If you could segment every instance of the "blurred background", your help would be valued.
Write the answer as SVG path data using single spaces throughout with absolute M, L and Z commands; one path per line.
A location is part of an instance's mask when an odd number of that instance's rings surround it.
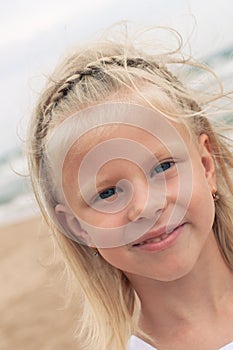
M 75 317 L 75 313 L 58 314 L 59 307 L 58 284 L 52 277 L 57 268 L 46 269 L 38 261 L 38 256 L 52 252 L 44 240 L 47 235 L 46 228 L 42 228 L 38 218 L 38 212 L 26 177 L 15 174 L 27 175 L 27 168 L 23 152 L 26 126 L 35 101 L 45 81 L 45 77 L 53 68 L 60 57 L 67 49 L 92 37 L 117 21 L 127 20 L 138 25 L 156 25 L 169 26 L 178 30 L 184 38 L 189 40 L 193 56 L 204 61 L 217 71 L 227 89 L 232 88 L 233 66 L 233 22 L 232 18 L 233 4 L 232 0 L 106 0 L 39 0 L 12 0 L 7 2 L 0 0 L 0 71 L 1 75 L 0 94 L 1 98 L 0 159 L 0 241 L 1 268 L 0 279 L 2 291 L 0 295 L 1 330 L 0 345 L 1 349 L 31 349 L 39 349 L 58 350 L 68 346 L 70 350 L 78 348 L 73 339 L 72 321 Z M 41 241 L 38 255 L 36 238 L 39 231 Z

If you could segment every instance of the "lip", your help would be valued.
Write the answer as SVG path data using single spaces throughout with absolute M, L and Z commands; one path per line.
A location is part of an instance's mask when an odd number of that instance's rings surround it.
M 133 249 L 136 249 L 148 251 L 157 251 L 166 249 L 174 243 L 180 234 L 182 230 L 185 223 L 183 223 L 176 226 L 169 227 L 165 226 L 158 229 L 158 230 L 147 233 L 141 237 L 131 245 Z M 170 232 L 168 236 L 160 241 L 157 242 L 149 241 L 157 238 L 167 233 Z

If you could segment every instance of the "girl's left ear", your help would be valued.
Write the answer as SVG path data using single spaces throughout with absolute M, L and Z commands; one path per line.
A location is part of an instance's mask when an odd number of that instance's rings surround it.
M 212 188 L 216 188 L 216 169 L 214 157 L 212 153 L 212 146 L 208 135 L 204 133 L 202 133 L 201 135 L 200 133 L 198 140 L 199 148 L 199 152 L 201 157 L 201 161 L 203 166 L 205 170 L 205 174 L 207 181 L 211 187 Z

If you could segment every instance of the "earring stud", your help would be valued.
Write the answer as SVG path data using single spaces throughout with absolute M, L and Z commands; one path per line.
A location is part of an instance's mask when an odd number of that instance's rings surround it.
M 94 249 L 94 254 L 92 254 L 96 257 L 100 256 L 99 255 L 99 253 L 97 249 Z
M 214 202 L 215 200 L 215 202 L 219 200 L 220 197 L 216 189 L 214 187 L 213 190 L 212 195 Z

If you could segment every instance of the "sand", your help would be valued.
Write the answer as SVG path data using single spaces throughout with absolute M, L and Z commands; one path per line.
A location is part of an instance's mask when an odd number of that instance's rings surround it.
M 3 350 L 65 350 L 77 350 L 81 349 L 74 337 L 74 331 L 77 324 L 76 320 L 77 316 L 77 307 L 64 308 L 64 281 L 60 277 L 59 271 L 61 267 L 59 260 L 55 263 L 53 257 L 53 248 L 50 242 L 49 235 L 44 224 L 41 229 L 41 219 L 34 218 L 29 220 L 5 227 L 0 228 L 0 255 L 1 259 L 0 272 L 0 349 Z

